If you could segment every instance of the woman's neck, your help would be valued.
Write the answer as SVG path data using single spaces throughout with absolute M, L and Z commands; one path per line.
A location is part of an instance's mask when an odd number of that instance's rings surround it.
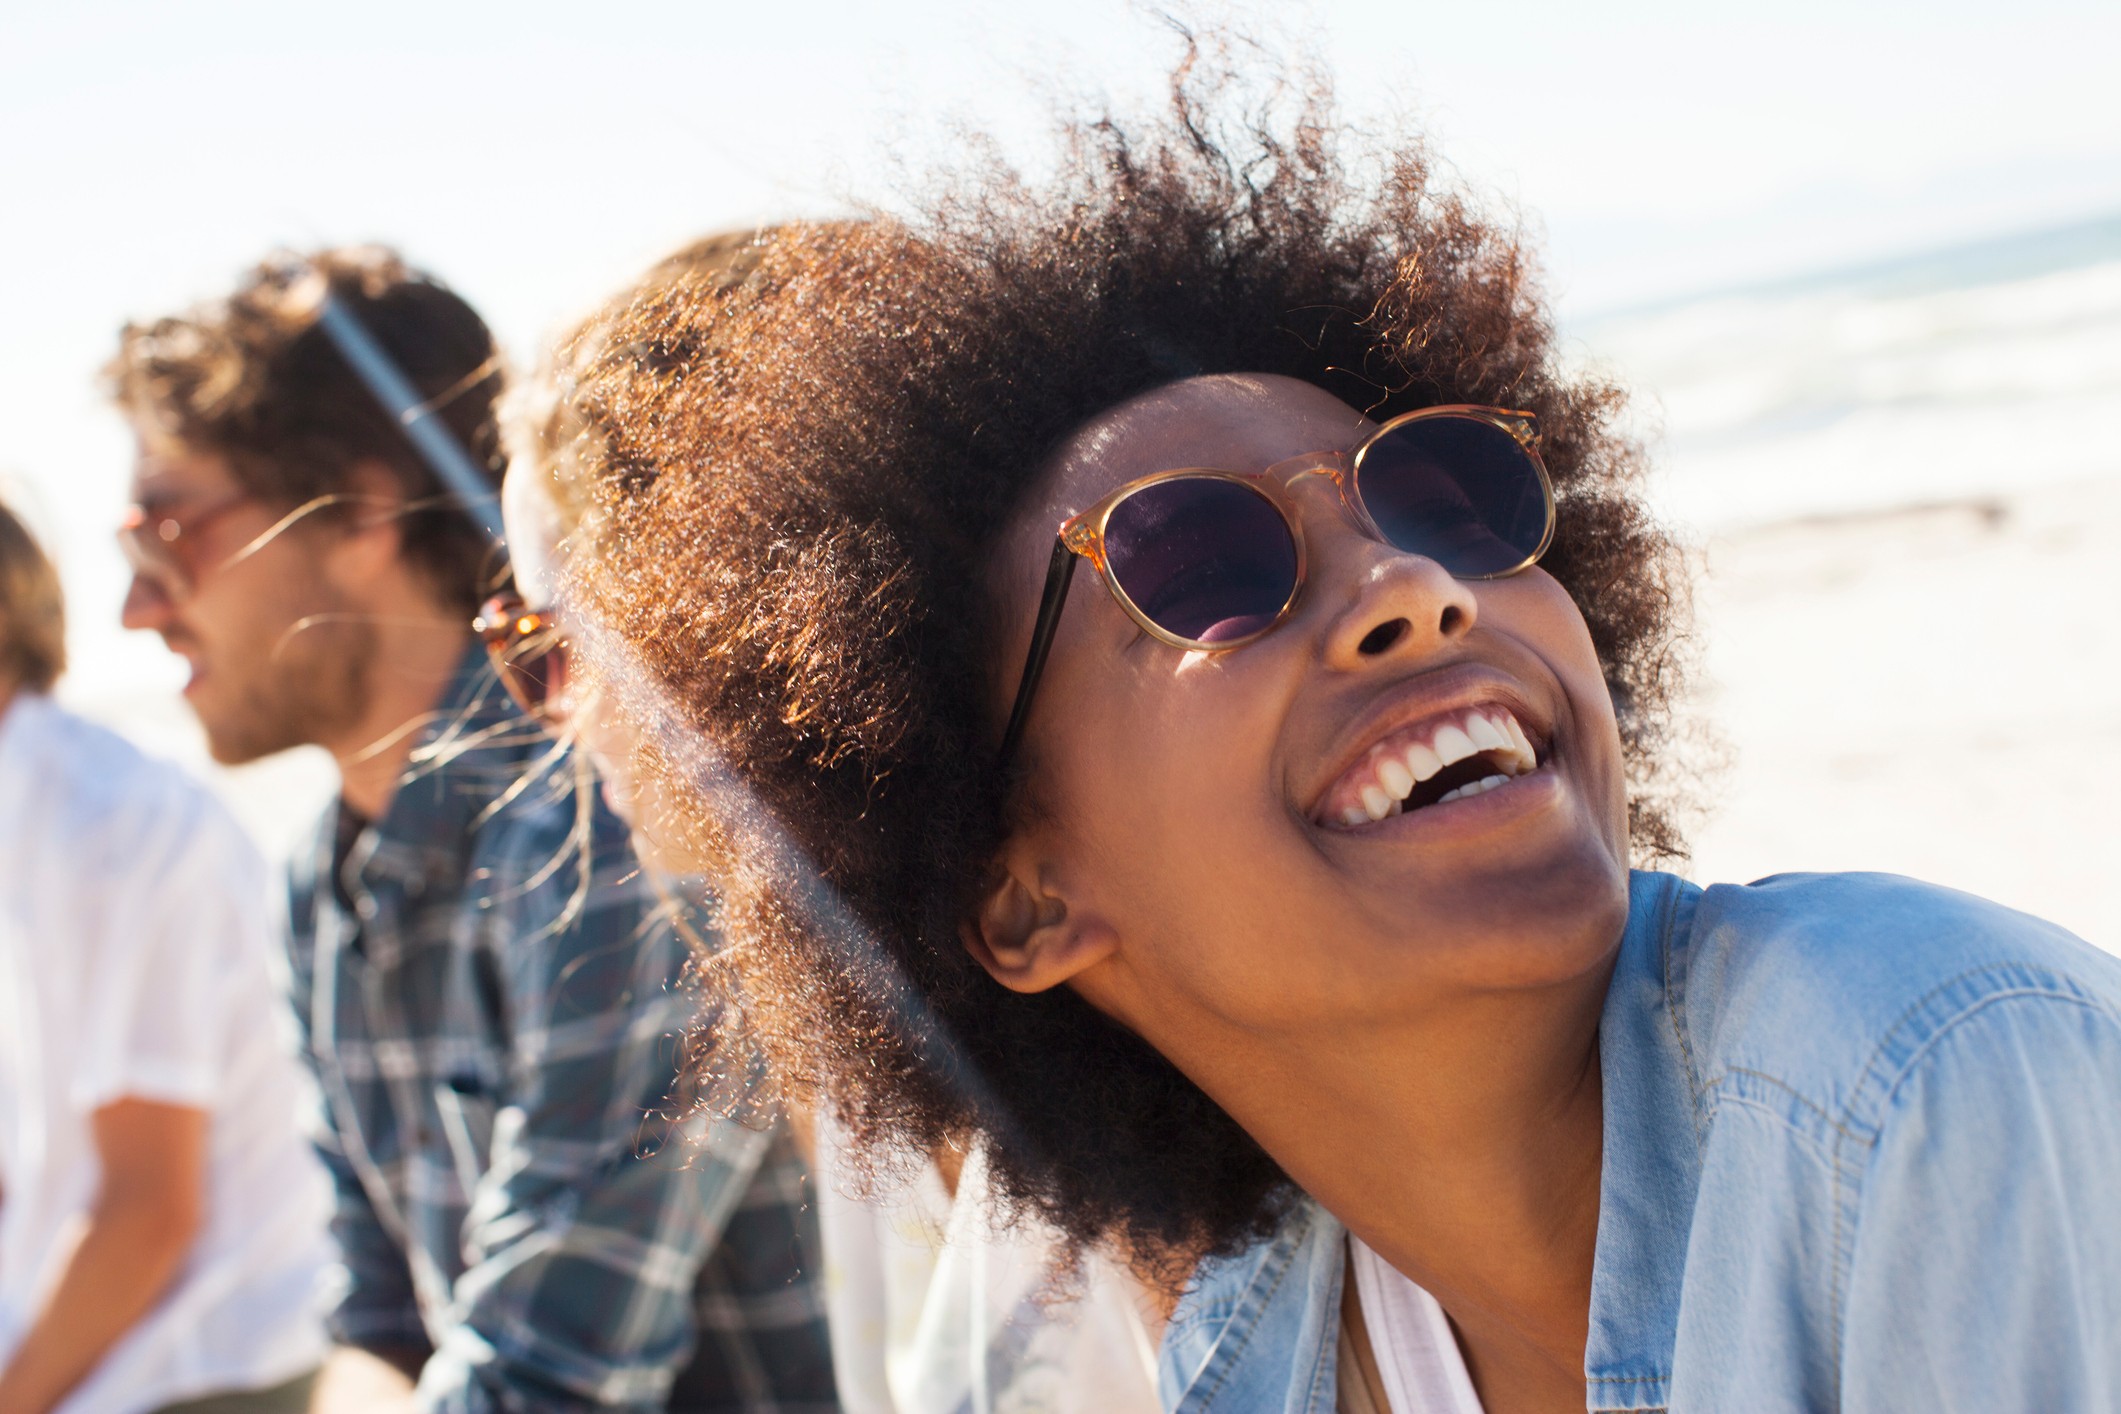
M 1550 988 L 1464 998 L 1419 1023 L 1293 1040 L 1283 1035 L 1243 1056 L 1226 1049 L 1199 1080 L 1302 1186 L 1373 1250 L 1436 1297 L 1454 1322 L 1488 1411 L 1583 1406 L 1583 1364 L 1599 1206 L 1603 1106 L 1596 1033 L 1610 967 Z

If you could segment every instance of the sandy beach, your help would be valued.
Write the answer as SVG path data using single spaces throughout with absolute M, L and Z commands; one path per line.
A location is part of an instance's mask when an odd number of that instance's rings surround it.
M 2112 220 L 1618 316 L 1580 332 L 1584 351 L 1636 388 L 1656 456 L 1658 500 L 1699 549 L 1700 712 L 1728 747 L 1690 872 L 1702 880 L 1740 881 L 1789 870 L 1884 869 L 1962 888 L 2049 918 L 2121 952 L 2121 897 L 2111 859 L 2121 834 L 2121 450 L 2103 430 L 2121 416 L 2121 220 Z
M 1695 837 L 1695 878 L 1738 881 L 1790 870 L 1879 869 L 1949 884 L 2052 919 L 2111 950 L 2121 951 L 2121 897 L 2113 858 L 2121 836 L 2121 592 L 2121 479 L 2098 479 L 2016 495 L 1967 498 L 1902 509 L 1793 520 L 1717 537 L 1708 542 L 1698 608 L 1705 669 L 1698 706 L 1725 739 L 1732 759 L 1709 792 L 1714 812 Z

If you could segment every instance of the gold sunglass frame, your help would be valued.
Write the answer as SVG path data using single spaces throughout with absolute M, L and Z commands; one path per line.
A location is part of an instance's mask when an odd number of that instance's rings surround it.
M 551 610 L 530 607 L 517 591 L 508 588 L 489 597 L 472 621 L 472 630 L 485 647 L 492 672 L 520 709 L 534 717 L 544 718 L 554 690 L 547 667 L 544 674 L 535 674 L 521 666 L 525 659 L 545 659 L 567 653 L 572 644 Z
M 1551 546 L 1557 520 L 1553 483 L 1538 448 L 1538 421 L 1532 412 L 1471 404 L 1448 404 L 1412 411 L 1387 420 L 1349 452 L 1309 452 L 1275 464 L 1258 473 L 1239 473 L 1211 467 L 1183 467 L 1152 473 L 1123 484 L 1059 525 L 1032 640 L 1004 738 L 1000 761 L 1006 766 L 1019 742 L 1078 558 L 1089 561 L 1118 605 L 1148 636 L 1182 651 L 1224 652 L 1247 646 L 1279 627 L 1300 601 L 1307 578 L 1306 537 L 1288 489 L 1301 476 L 1317 474 L 1331 477 L 1346 511 L 1366 536 L 1389 543 L 1362 501 L 1359 488 L 1361 469 L 1372 449 L 1385 437 L 1415 422 L 1450 417 L 1488 423 L 1514 438 L 1534 470 L 1544 501 L 1544 528 L 1538 546 L 1520 562 L 1497 572 L 1453 576 L 1462 580 L 1483 581 L 1510 577 L 1536 564 Z M 1148 487 L 1181 478 L 1222 480 L 1238 484 L 1267 500 L 1281 518 L 1293 543 L 1297 563 L 1289 596 L 1265 625 L 1241 637 L 1208 642 L 1176 635 L 1156 624 L 1131 598 L 1111 568 L 1105 549 L 1105 529 L 1117 508 Z

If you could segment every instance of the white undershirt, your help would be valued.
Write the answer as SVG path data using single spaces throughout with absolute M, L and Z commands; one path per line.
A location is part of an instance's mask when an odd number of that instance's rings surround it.
M 840 1405 L 849 1414 L 1157 1414 L 1156 1340 L 1143 1318 L 1144 1294 L 1119 1266 L 1096 1252 L 1085 1256 L 1082 1285 L 1070 1296 L 1049 1289 L 1060 1239 L 1027 1216 L 1000 1227 L 984 1154 L 976 1149 L 964 1164 L 953 1200 L 932 1162 L 905 1185 L 858 1197 L 847 1138 L 828 1111 L 817 1123 L 817 1192 L 826 1281 L 826 1303 Z
M 1392 1414 L 1484 1414 L 1447 1317 L 1432 1295 L 1403 1275 L 1351 1234 L 1348 1239 L 1353 1277 L 1357 1283 L 1364 1325 Z

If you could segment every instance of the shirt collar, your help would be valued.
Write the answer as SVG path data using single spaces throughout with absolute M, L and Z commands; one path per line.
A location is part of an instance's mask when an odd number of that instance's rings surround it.
M 1701 1164 L 1694 1080 L 1681 1034 L 1687 932 L 1700 890 L 1675 876 L 1637 871 L 1631 878 L 1629 915 L 1602 1016 L 1600 1037 L 1604 1116 L 1599 1223 L 1585 1359 L 1589 1410 L 1635 1411 L 1667 1408 L 1680 1291 Z M 1160 1359 L 1164 1400 L 1183 1414 L 1318 1414 L 1333 1407 L 1333 1375 L 1345 1244 L 1339 1223 L 1304 1199 L 1270 1240 L 1235 1256 L 1204 1261 L 1167 1328 Z
M 35 733 L 36 726 L 43 714 L 48 700 L 43 695 L 26 688 L 16 688 L 12 698 L 0 706 L 0 759 L 19 749 L 17 745 Z
M 1590 1409 L 1643 1410 L 1667 1407 L 1681 1287 L 1701 1163 L 1694 1080 L 1681 1031 L 1686 932 L 1700 889 L 1672 875 L 1637 871 L 1631 878 L 1629 919 L 1602 1015 L 1600 1039 L 1603 1092 L 1603 1144 L 1600 1209 L 1585 1365 Z
M 459 661 L 446 690 L 413 740 L 405 772 L 381 821 L 370 822 L 349 857 L 362 876 L 415 883 L 462 874 L 476 830 L 552 745 L 538 726 L 514 706 L 496 679 L 483 646 L 474 642 Z
M 35 770 L 49 734 L 48 722 L 55 709 L 46 696 L 25 688 L 17 689 L 10 703 L 0 710 L 0 788 L 0 805 L 14 813 L 18 796 L 25 811 L 38 806 L 35 795 L 39 773 Z

